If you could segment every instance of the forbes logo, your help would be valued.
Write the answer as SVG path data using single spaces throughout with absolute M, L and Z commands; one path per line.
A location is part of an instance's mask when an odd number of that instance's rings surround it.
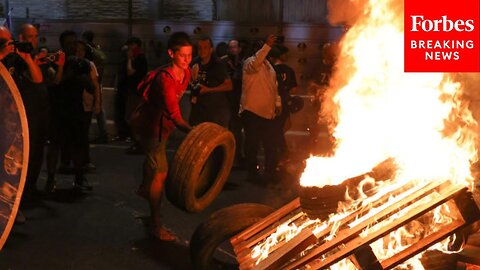
M 432 20 L 428 19 L 424 19 L 424 16 L 415 15 L 411 15 L 412 23 L 412 27 L 411 32 L 418 32 L 420 27 L 424 32 L 449 32 L 454 30 L 458 32 L 471 32 L 475 30 L 474 24 L 474 20 L 472 19 L 464 21 L 460 19 L 455 21 L 450 20 L 445 15 L 441 17 L 443 19 L 438 19 Z

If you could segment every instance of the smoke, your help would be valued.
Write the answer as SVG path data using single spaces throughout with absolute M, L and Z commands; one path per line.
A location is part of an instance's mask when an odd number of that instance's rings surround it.
M 327 20 L 333 25 L 343 24 L 348 26 L 353 25 L 362 14 L 363 11 L 365 10 L 364 7 L 368 0 L 328 0 L 327 4 L 328 14 Z

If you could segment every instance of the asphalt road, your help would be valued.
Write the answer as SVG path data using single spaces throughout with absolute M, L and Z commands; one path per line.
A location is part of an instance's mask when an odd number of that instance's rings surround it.
M 164 199 L 163 207 L 165 226 L 173 231 L 180 240 L 174 243 L 162 243 L 148 235 L 145 224 L 149 213 L 147 202 L 133 193 L 141 179 L 141 165 L 144 157 L 137 155 L 126 155 L 124 152 L 128 145 L 124 143 L 112 143 L 103 145 L 92 145 L 91 156 L 97 168 L 96 172 L 87 175 L 90 183 L 94 185 L 94 190 L 83 194 L 73 193 L 71 189 L 73 175 L 58 175 L 58 191 L 52 196 L 43 195 L 40 199 L 23 205 L 22 210 L 27 219 L 24 225 L 15 225 L 4 247 L 0 252 L 0 269 L 188 269 L 192 268 L 189 256 L 189 240 L 196 227 L 214 211 L 238 203 L 251 202 L 262 203 L 278 208 L 297 196 L 296 183 L 265 187 L 245 181 L 247 172 L 240 170 L 232 171 L 224 188 L 213 204 L 201 213 L 194 214 L 183 212 Z M 43 171 L 38 186 L 43 187 L 46 177 Z M 227 257 L 234 256 L 226 249 L 221 251 Z M 169 150 L 170 157 L 174 155 L 174 150 Z

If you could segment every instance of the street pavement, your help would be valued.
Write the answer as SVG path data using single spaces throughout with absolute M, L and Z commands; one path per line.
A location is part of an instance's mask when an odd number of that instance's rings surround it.
M 267 187 L 246 181 L 246 172 L 241 170 L 233 170 L 223 190 L 211 206 L 200 213 L 193 214 L 182 211 L 163 199 L 164 225 L 175 233 L 179 240 L 173 243 L 163 243 L 149 236 L 146 223 L 148 219 L 149 211 L 146 201 L 136 195 L 134 191 L 140 181 L 143 155 L 128 155 L 124 153 L 129 144 L 123 142 L 98 145 L 91 145 L 91 158 L 98 169 L 86 176 L 95 189 L 91 192 L 75 193 L 71 190 L 73 175 L 58 174 L 58 192 L 48 197 L 45 193 L 37 200 L 22 204 L 22 211 L 27 219 L 25 224 L 15 224 L 7 241 L 0 253 L 0 269 L 188 269 L 192 268 L 189 253 L 189 240 L 196 227 L 206 219 L 214 211 L 234 204 L 247 202 L 262 203 L 278 208 L 297 196 L 297 184 L 291 182 Z M 218 251 L 231 261 L 234 256 L 228 247 Z M 43 171 L 37 187 L 43 188 L 47 176 Z M 175 144 L 168 152 L 170 160 L 174 154 Z

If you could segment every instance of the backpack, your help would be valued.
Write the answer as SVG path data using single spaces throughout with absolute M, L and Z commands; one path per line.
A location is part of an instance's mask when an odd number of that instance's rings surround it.
M 161 71 L 166 72 L 160 67 L 152 71 L 149 71 L 144 77 L 138 84 L 136 89 L 135 92 L 136 95 L 142 97 L 146 97 L 149 93 L 152 84 L 155 80 L 157 76 Z

